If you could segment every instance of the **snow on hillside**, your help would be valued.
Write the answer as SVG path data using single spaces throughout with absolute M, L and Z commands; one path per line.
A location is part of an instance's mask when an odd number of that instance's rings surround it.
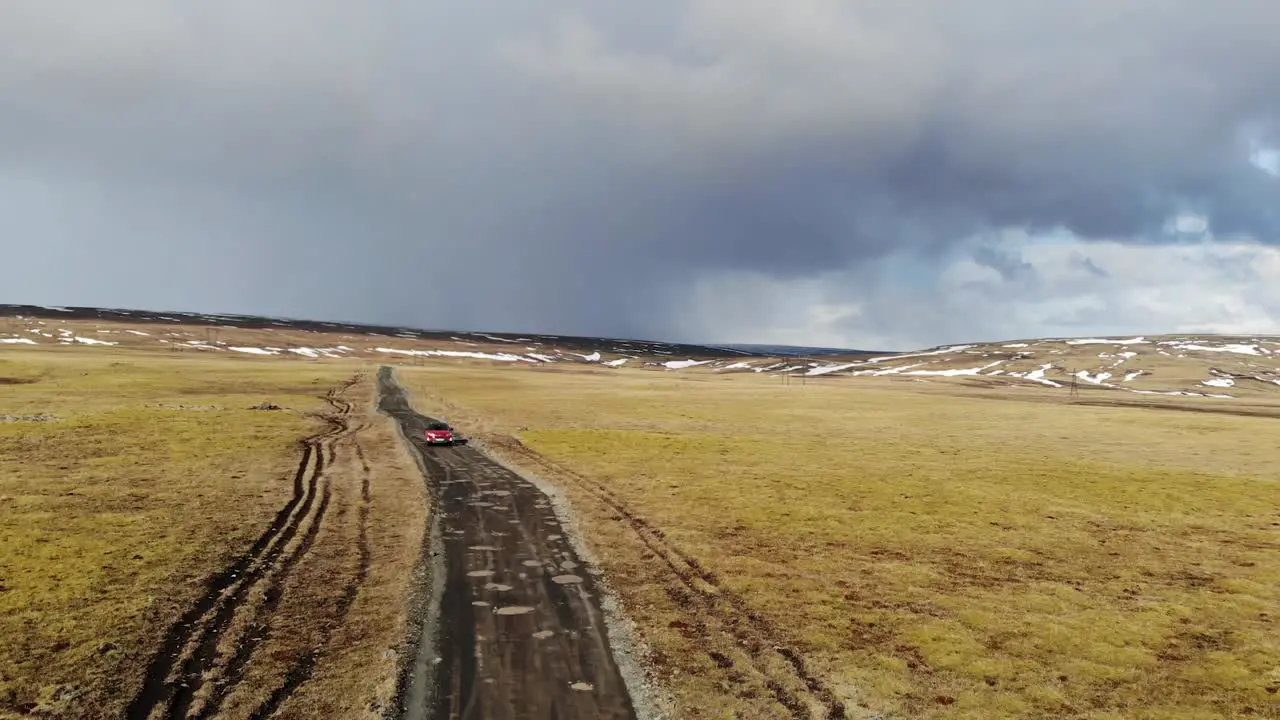
M 1110 391 L 1148 395 L 1156 394 L 1227 399 L 1262 392 L 1280 392 L 1280 337 L 1173 336 L 1081 337 L 953 345 L 852 360 L 835 358 L 795 368 L 778 363 L 776 359 L 712 363 L 717 373 L 796 373 L 826 381 L 861 377 L 920 381 L 922 377 L 959 380 L 993 386 L 1042 386 L 1061 390 L 1073 386 L 1087 392 Z
M 1103 392 L 1173 395 L 1225 399 L 1280 391 L 1280 337 L 1184 335 L 1024 339 L 940 346 L 894 353 L 754 354 L 745 349 L 600 338 L 569 338 L 549 335 L 434 331 L 172 313 L 162 315 L 76 309 L 51 309 L 0 316 L 0 345 L 6 353 L 19 354 L 38 347 L 71 348 L 102 352 L 144 349 L 179 351 L 270 361 L 287 358 L 315 362 L 352 358 L 422 362 L 475 362 L 534 369 L 554 365 L 590 365 L 607 372 L 646 372 L 749 374 L 764 378 L 792 375 L 822 382 L 954 382 L 972 386 L 1037 388 L 1060 392 L 1073 385 L 1082 395 Z

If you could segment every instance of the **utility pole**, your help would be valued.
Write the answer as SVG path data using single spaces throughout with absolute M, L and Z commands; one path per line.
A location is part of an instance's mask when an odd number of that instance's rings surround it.
M 1078 395 L 1079 391 L 1077 370 L 1071 370 L 1070 394 L 1070 399 L 1078 399 Z

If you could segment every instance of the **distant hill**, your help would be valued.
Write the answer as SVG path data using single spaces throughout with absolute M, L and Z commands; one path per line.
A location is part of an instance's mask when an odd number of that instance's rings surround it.
M 21 315 L 33 317 L 210 325 L 260 329 L 285 328 L 318 332 L 348 332 L 402 337 L 409 335 L 424 339 L 451 339 L 459 334 L 511 343 L 554 340 L 565 347 L 597 349 L 613 349 L 618 352 L 644 352 L 668 355 L 685 355 L 701 357 L 758 356 L 856 355 L 883 352 L 837 348 L 757 344 L 699 344 L 578 336 L 467 331 L 452 329 L 431 329 L 260 316 L 83 307 L 55 307 L 0 304 L 0 317 Z
M 893 354 L 893 351 L 822 347 L 739 343 L 735 344 L 727 344 L 707 345 L 709 346 L 743 351 L 755 355 L 794 357 L 807 356 L 882 354 Z
M 0 317 L 27 317 L 62 320 L 123 322 L 265 330 L 285 330 L 328 334 L 343 333 L 445 343 L 458 342 L 542 347 L 548 345 L 588 355 L 603 352 L 631 357 L 654 356 L 677 358 L 714 358 L 758 356 L 765 354 L 727 346 L 713 346 L 643 340 L 529 333 L 484 332 L 444 329 L 434 329 L 341 322 L 332 322 L 280 317 L 68 306 L 0 305 Z
M 605 372 L 632 368 L 702 374 L 759 374 L 765 377 L 796 376 L 822 378 L 824 382 L 947 383 L 974 388 L 1024 390 L 1039 387 L 1083 402 L 1114 403 L 1120 398 L 1151 400 L 1170 395 L 1218 401 L 1244 399 L 1233 413 L 1270 414 L 1269 407 L 1249 409 L 1248 403 L 1280 396 L 1280 337 L 1198 334 L 1121 337 L 1050 338 L 959 344 L 902 352 L 759 344 L 700 345 L 605 338 L 436 330 L 244 316 L 67 307 L 0 305 L 0 347 L 17 352 L 24 347 L 107 347 L 318 360 L 359 358 L 419 363 L 427 360 L 513 364 L 535 367 L 588 365 Z

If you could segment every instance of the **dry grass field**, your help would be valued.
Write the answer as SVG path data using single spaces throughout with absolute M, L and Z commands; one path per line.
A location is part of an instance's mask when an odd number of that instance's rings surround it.
M 905 383 L 887 378 L 827 379 L 786 386 L 767 374 L 727 374 L 534 368 L 403 367 L 401 374 L 421 411 L 441 414 L 499 454 L 563 486 L 601 564 L 649 644 L 659 673 L 687 718 L 784 717 L 783 704 L 846 708 L 849 717 L 938 718 L 1037 717 L 1183 719 L 1280 716 L 1280 488 L 1275 418 L 1144 407 L 1144 403 L 1213 410 L 1227 401 L 1111 392 L 1132 407 L 1101 407 L 1087 386 L 1076 404 L 1061 390 L 1033 387 L 971 387 L 967 379 Z M 1255 413 L 1276 413 L 1266 396 L 1247 401 Z
M 120 718 L 172 622 L 206 592 L 204 582 L 246 552 L 291 497 L 304 438 L 325 431 L 326 393 L 340 388 L 350 432 L 330 441 L 327 470 L 315 473 L 327 503 L 317 499 L 279 563 L 263 573 L 264 587 L 253 586 L 228 624 L 213 668 L 229 686 L 207 683 L 192 701 L 196 707 L 217 694 L 228 717 L 246 717 L 308 652 L 320 647 L 325 659 L 308 683 L 279 707 L 283 717 L 361 717 L 394 691 L 395 660 L 386 656 L 403 634 L 410 571 L 418 555 L 425 511 L 422 481 L 390 421 L 375 413 L 373 377 L 366 371 L 354 385 L 346 386 L 360 369 L 355 363 L 317 363 L 70 347 L 0 350 L 0 586 L 0 717 Z M 249 630 L 263 637 L 248 663 L 230 658 L 233 642 Z M 271 582 L 283 590 L 274 600 L 263 597 Z M 281 410 L 249 409 L 263 402 L 279 405 Z
M 563 488 L 586 540 L 648 645 L 647 656 L 682 718 L 1280 718 L 1280 492 L 1273 427 L 1280 416 L 1280 340 L 1252 338 L 1061 339 L 959 346 L 876 358 L 692 360 L 614 340 L 562 347 L 553 339 L 363 335 L 354 330 L 247 329 L 20 317 L 0 335 L 0 717 L 144 717 L 129 701 L 153 692 L 180 717 L 374 717 L 390 701 L 414 589 L 427 508 L 422 479 L 391 421 L 375 412 L 373 375 L 378 363 L 405 358 L 400 374 L 419 410 L 448 418 L 490 451 Z M 192 608 L 209 610 L 187 630 L 173 630 L 175 620 Z M 164 644 L 184 650 L 173 662 L 155 662 Z M 208 585 L 233 567 L 222 596 Z

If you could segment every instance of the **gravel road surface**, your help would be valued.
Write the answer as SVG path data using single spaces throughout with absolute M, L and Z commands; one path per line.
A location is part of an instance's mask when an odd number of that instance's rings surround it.
M 380 410 L 396 418 L 422 464 L 434 506 L 423 599 L 421 637 L 402 679 L 401 717 L 407 720 L 624 719 L 632 720 L 638 716 L 613 656 L 595 582 L 573 548 L 547 497 L 534 485 L 469 446 L 430 447 L 422 439 L 426 423 L 433 420 L 414 411 L 389 367 L 379 374 Z

